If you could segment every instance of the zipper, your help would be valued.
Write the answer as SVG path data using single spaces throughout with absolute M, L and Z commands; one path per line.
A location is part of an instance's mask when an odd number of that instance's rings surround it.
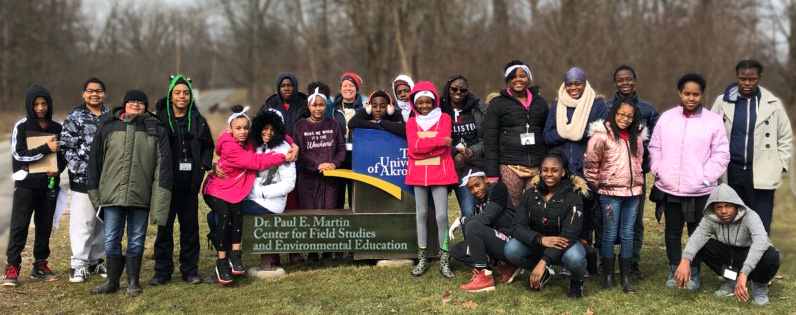
M 751 113 L 751 98 L 747 98 L 747 109 L 746 122 L 745 127 L 746 131 L 744 135 L 745 137 L 744 144 L 745 142 L 744 151 L 744 162 L 743 169 L 747 171 L 748 150 L 749 128 L 750 119 Z
M 687 132 L 688 123 L 690 119 L 690 118 L 686 117 L 681 140 L 681 147 L 680 145 L 681 151 L 684 146 L 685 140 L 685 136 Z M 683 153 L 682 151 L 680 155 L 679 153 L 679 164 L 682 172 L 682 167 Z M 682 178 L 678 177 L 678 191 L 680 191 L 682 184 Z
M 627 148 L 628 155 L 629 161 L 628 159 L 628 164 L 630 171 L 630 185 L 629 187 L 632 195 L 633 184 L 633 180 L 632 155 L 631 150 L 629 144 L 629 140 L 624 140 L 625 143 Z

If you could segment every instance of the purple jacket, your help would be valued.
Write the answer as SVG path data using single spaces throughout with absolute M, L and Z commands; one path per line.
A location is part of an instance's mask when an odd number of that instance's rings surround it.
M 729 146 L 722 117 L 703 108 L 699 109 L 695 114 L 688 118 L 684 115 L 682 106 L 678 106 L 663 113 L 660 117 L 654 129 L 649 145 L 649 154 L 652 174 L 655 178 L 655 186 L 665 193 L 682 197 L 704 196 L 710 193 L 716 188 L 718 180 L 726 170 L 730 158 L 729 151 Z

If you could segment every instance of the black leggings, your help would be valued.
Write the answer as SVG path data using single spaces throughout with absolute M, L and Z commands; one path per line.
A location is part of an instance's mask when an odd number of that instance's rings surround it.
M 218 215 L 218 219 L 216 227 L 216 234 L 217 250 L 227 252 L 231 251 L 231 245 L 241 243 L 242 233 L 242 216 L 240 210 L 239 204 L 235 203 L 230 203 L 221 199 L 205 194 L 203 196 L 206 204 Z
M 694 208 L 695 222 L 687 222 L 682 211 L 682 207 L 680 203 L 666 202 L 664 211 L 665 221 L 665 241 L 667 257 L 670 265 L 679 266 L 682 252 L 681 243 L 683 228 L 686 224 L 689 237 L 696 229 L 703 217 L 703 210 L 707 202 L 708 195 L 696 197 Z M 700 265 L 700 259 L 696 258 L 691 263 L 692 268 Z
M 465 236 L 465 241 L 453 245 L 450 250 L 451 255 L 456 259 L 463 262 L 472 268 L 481 270 L 487 268 L 490 262 L 502 261 L 507 262 L 504 253 L 504 248 L 510 239 L 509 237 L 498 231 L 477 221 L 470 221 L 462 228 Z M 469 256 L 467 252 L 469 246 Z

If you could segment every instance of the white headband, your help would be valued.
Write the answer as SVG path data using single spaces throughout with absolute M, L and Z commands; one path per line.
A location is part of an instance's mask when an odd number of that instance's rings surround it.
M 474 170 L 470 169 L 468 170 L 468 174 L 462 178 L 462 182 L 460 186 L 461 187 L 465 187 L 471 177 L 486 177 L 486 175 L 485 173 L 480 171 L 478 172 L 473 173 L 473 171 Z
M 415 94 L 413 99 L 413 103 L 417 101 L 418 98 L 422 96 L 426 96 L 434 100 L 436 100 L 435 94 L 430 91 L 420 91 Z
M 316 97 L 321 97 L 327 103 L 328 103 L 328 99 L 323 93 L 322 95 L 319 91 L 319 87 L 318 89 L 317 86 L 313 94 L 311 94 L 308 98 L 308 103 L 311 104 L 314 102 Z
M 233 113 L 229 116 L 228 121 L 228 125 L 231 125 L 231 122 L 235 119 L 240 117 L 244 117 L 248 120 L 250 121 L 249 117 L 244 113 L 250 109 L 250 107 L 249 106 L 245 106 L 242 111 L 237 113 Z
M 524 70 L 527 74 L 530 80 L 532 81 L 532 75 L 530 69 L 525 65 L 521 64 L 519 65 L 514 65 L 508 68 L 505 72 L 504 77 L 508 77 L 515 69 L 520 68 Z

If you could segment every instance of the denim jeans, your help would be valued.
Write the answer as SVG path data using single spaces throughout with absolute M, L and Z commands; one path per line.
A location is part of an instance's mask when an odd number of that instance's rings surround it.
M 618 196 L 600 195 L 600 201 L 602 209 L 603 228 L 602 235 L 602 247 L 601 249 L 602 257 L 613 259 L 614 255 L 614 245 L 618 235 L 620 239 L 620 258 L 625 259 L 629 259 L 633 258 L 633 251 L 634 229 L 638 206 L 641 196 L 622 197 Z
M 471 194 L 466 186 L 464 187 L 457 186 L 454 190 L 456 197 L 460 207 L 461 217 L 469 217 L 475 215 L 475 197 Z
M 122 256 L 122 247 L 121 243 L 124 233 L 125 221 L 127 224 L 128 242 L 126 256 L 138 256 L 143 255 L 146 233 L 148 225 L 148 220 L 149 210 L 145 208 L 127 207 L 108 207 L 103 208 L 104 216 L 103 225 L 105 237 L 105 245 L 106 255 Z
M 508 261 L 514 265 L 527 270 L 533 270 L 544 255 L 544 251 L 548 248 L 539 246 L 529 246 L 516 239 L 511 239 L 506 245 L 504 249 L 504 253 Z M 561 258 L 561 264 L 571 272 L 571 279 L 576 280 L 583 280 L 586 270 L 587 264 L 585 247 L 579 242 L 577 242 L 564 252 Z
M 246 199 L 239 203 L 240 209 L 242 215 L 255 215 L 270 214 L 274 213 L 259 204 L 255 201 Z

